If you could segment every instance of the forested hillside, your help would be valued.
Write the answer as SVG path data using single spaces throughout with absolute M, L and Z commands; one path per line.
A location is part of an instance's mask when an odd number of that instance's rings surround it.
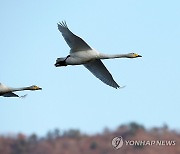
M 24 134 L 20 133 L 16 135 L 0 134 L 0 154 L 122 154 L 160 154 L 158 153 L 167 154 L 180 154 L 180 135 L 177 131 L 169 130 L 166 125 L 162 126 L 164 127 L 147 129 L 140 125 L 136 123 L 129 123 L 131 124 L 123 125 L 119 126 L 116 130 L 110 130 L 106 127 L 103 132 L 98 134 L 90 135 L 84 134 L 77 130 L 73 129 L 61 132 L 59 129 L 54 129 L 53 131 L 49 131 L 45 137 L 39 137 L 35 134 L 28 136 Z M 114 137 L 123 137 L 123 145 L 118 149 L 112 146 L 111 142 Z

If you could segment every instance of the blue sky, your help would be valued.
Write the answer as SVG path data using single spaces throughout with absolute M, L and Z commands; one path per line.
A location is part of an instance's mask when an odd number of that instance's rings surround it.
M 11 98 L 0 98 L 0 133 L 2 134 L 23 132 L 27 134 L 36 133 L 43 136 L 47 131 L 56 128 L 63 130 L 74 128 L 86 133 L 92 133 L 101 132 L 105 126 L 114 129 L 121 124 L 128 123 L 134 121 L 144 125 L 147 127 L 162 126 L 165 122 L 172 129 L 180 129 L 179 120 L 180 115 L 179 108 L 180 96 L 179 92 L 180 86 L 180 59 L 180 48 L 179 44 L 180 40 L 180 3 L 178 0 L 166 1 L 161 0 L 157 1 L 129 0 L 124 1 L 120 0 L 105 1 L 101 0 L 97 1 L 95 0 L 87 1 L 79 0 L 73 1 L 67 0 L 41 1 L 25 1 L 21 0 L 13 1 L 8 0 L 6 1 L 1 1 L 0 10 L 0 17 L 1 21 L 0 28 L 0 63 L 1 69 L 0 78 L 0 82 L 12 87 L 21 87 L 35 84 L 43 88 L 43 90 L 34 92 L 29 91 L 23 92 L 18 92 L 19 95 L 28 94 L 25 99 Z M 127 59 L 105 60 L 103 62 L 109 70 L 118 84 L 122 86 L 126 84 L 126 88 L 117 90 L 107 86 L 97 79 L 82 66 L 72 66 L 61 68 L 55 68 L 54 65 L 56 58 L 66 56 L 69 52 L 69 48 L 57 28 L 57 22 L 66 20 L 70 30 L 81 37 L 92 47 L 101 52 L 110 54 L 135 52 L 140 54 L 144 57 L 136 59 Z

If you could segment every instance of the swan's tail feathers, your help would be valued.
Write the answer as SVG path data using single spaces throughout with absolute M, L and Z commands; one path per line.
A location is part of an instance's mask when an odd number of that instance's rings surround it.
M 96 59 L 98 60 L 95 60 L 85 64 L 84 65 L 90 72 L 104 83 L 112 87 L 117 89 L 120 88 L 121 88 L 115 81 L 110 73 L 105 66 L 101 61 L 102 60 Z
M 65 59 L 66 58 L 57 58 L 56 63 L 54 65 L 57 67 L 63 66 L 67 66 Z

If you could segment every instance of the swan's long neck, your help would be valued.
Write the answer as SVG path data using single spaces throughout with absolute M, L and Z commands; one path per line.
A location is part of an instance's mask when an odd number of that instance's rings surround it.
M 112 54 L 114 55 L 100 53 L 99 56 L 100 59 L 108 59 L 121 58 L 129 58 L 128 54 Z
M 10 89 L 13 91 L 20 91 L 27 90 L 31 90 L 30 87 L 24 87 L 20 88 L 14 88 Z

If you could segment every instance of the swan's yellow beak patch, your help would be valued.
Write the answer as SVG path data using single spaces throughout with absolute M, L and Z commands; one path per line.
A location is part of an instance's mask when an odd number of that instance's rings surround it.
M 41 90 L 43 89 L 37 86 L 33 86 L 33 89 L 36 90 Z
M 143 57 L 140 55 L 135 53 L 134 56 L 137 57 Z
M 138 57 L 138 54 L 135 53 L 135 57 Z
M 37 86 L 36 88 L 37 90 L 41 90 L 43 89 Z

